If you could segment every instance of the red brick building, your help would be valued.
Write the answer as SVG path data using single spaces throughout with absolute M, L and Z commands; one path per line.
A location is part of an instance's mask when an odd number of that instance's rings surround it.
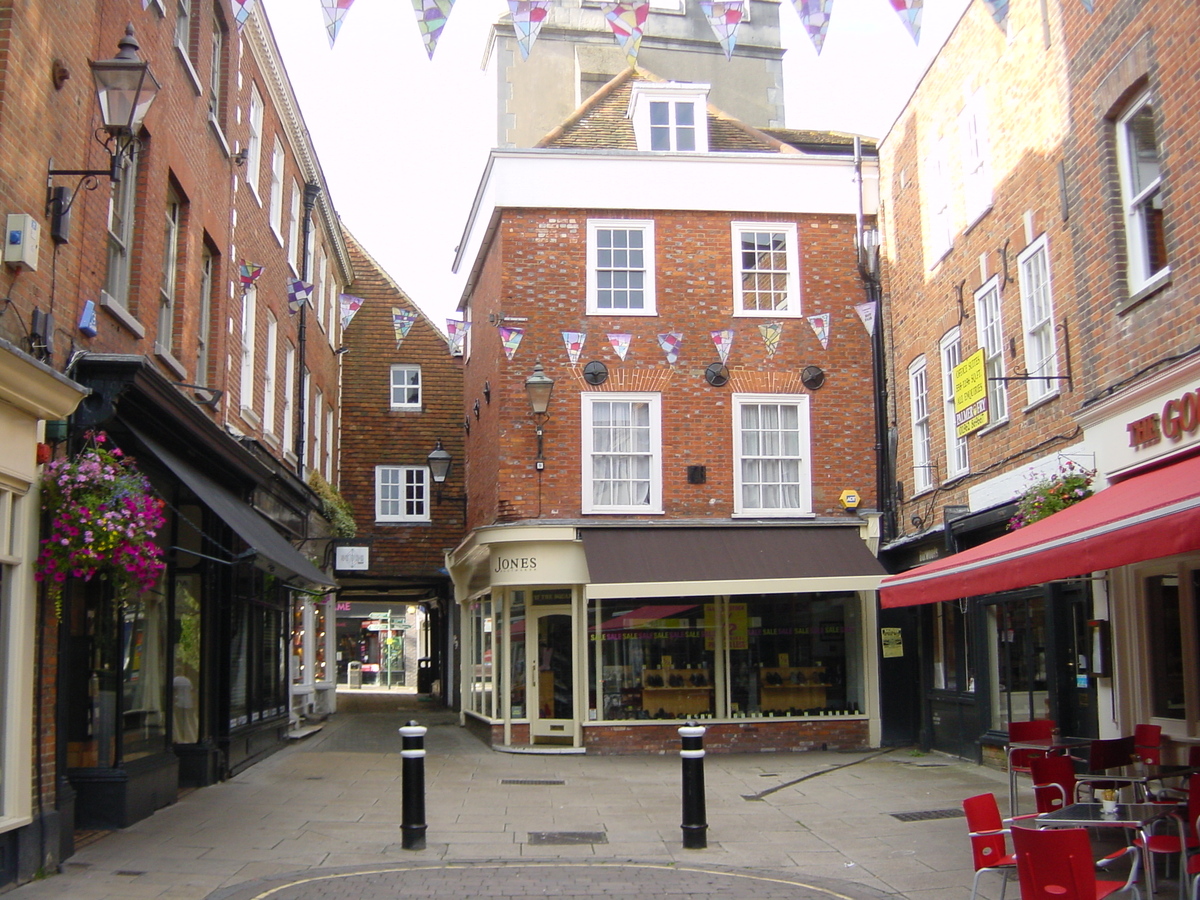
M 867 212 L 874 210 L 874 160 L 855 162 L 849 137 L 755 130 L 710 109 L 705 85 L 662 82 L 631 70 L 613 80 L 533 150 L 493 150 L 455 261 L 470 274 L 460 307 L 469 326 L 464 363 L 469 536 L 446 558 L 462 614 L 462 703 L 469 720 L 499 746 L 563 745 L 607 752 L 662 752 L 678 740 L 675 728 L 690 716 L 711 721 L 706 746 L 719 749 L 862 747 L 879 742 L 873 590 L 881 571 L 874 557 L 875 456 L 871 339 L 856 308 L 866 300 L 856 254 L 857 167 L 862 169 Z M 552 380 L 548 409 L 531 414 L 530 392 Z
M 203 785 L 244 767 L 278 747 L 291 721 L 332 708 L 331 603 L 291 589 L 328 590 L 335 582 L 323 571 L 329 526 L 309 481 L 313 473 L 337 484 L 340 341 L 337 295 L 352 279 L 349 253 L 261 8 L 239 29 L 227 2 L 101 1 L 0 7 L 0 192 L 11 235 L 0 275 L 4 410 L 20 428 L 4 429 L 13 462 L 4 467 L 5 548 L 0 636 L 6 697 L 0 729 L 0 888 L 71 855 L 73 828 L 122 827 L 173 801 L 179 784 Z M 149 479 L 168 521 L 157 537 L 166 566 L 153 590 L 117 593 L 106 579 L 67 579 L 59 617 L 52 596 L 33 581 L 38 535 L 37 462 L 86 450 L 92 430 L 103 430 Z M 90 65 L 118 54 L 147 62 L 159 90 L 127 150 L 128 128 L 103 131 Z M 287 288 L 294 279 L 314 284 L 310 303 L 290 308 Z M 242 263 L 263 267 L 251 286 L 240 281 Z M 293 620 L 312 624 L 305 635 L 290 635 Z
M 1195 388 L 1200 332 L 1194 315 L 1196 212 L 1185 201 L 1197 179 L 1187 151 L 1199 127 L 1193 107 L 1195 55 L 1185 45 L 1200 23 L 1200 12 L 1187 3 L 1013 1 L 999 22 L 984 4 L 972 2 L 880 148 L 886 290 L 885 314 L 897 451 L 898 516 L 882 552 L 894 572 L 882 588 L 883 617 L 928 651 L 910 679 L 925 744 L 969 756 L 999 752 L 1010 721 L 1052 717 L 1065 734 L 1093 737 L 1132 733 L 1135 723 L 1157 724 L 1169 738 L 1184 742 L 1194 737 L 1200 710 L 1193 635 L 1197 541 L 1188 458 L 1197 446 Z M 1094 472 L 1095 496 L 1010 533 L 1009 520 L 1022 513 L 1021 500 L 1081 472 Z

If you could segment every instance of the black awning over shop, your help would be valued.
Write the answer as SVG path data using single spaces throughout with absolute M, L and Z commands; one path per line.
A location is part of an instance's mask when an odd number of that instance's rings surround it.
M 825 591 L 874 589 L 886 572 L 859 535 L 858 527 L 818 526 L 698 526 L 692 527 L 590 528 L 580 529 L 589 572 L 588 597 L 672 596 Z
M 189 464 L 137 429 L 131 429 L 142 443 L 185 484 L 219 517 L 252 548 L 257 552 L 264 567 L 285 581 L 299 580 L 321 587 L 336 587 L 336 583 L 291 545 L 270 523 L 264 516 L 238 498 L 230 491 Z

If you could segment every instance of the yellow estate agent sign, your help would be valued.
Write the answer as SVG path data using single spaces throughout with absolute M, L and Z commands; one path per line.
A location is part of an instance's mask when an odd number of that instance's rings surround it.
M 954 368 L 952 373 L 955 407 L 956 435 L 961 438 L 973 433 L 986 426 L 989 421 L 986 374 L 983 349 L 980 349 Z

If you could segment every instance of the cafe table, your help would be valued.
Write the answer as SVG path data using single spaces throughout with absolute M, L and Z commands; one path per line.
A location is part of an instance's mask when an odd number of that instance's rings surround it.
M 1107 782 L 1116 785 L 1132 785 L 1136 790 L 1136 799 L 1145 800 L 1149 793 L 1149 785 L 1154 782 L 1162 782 L 1167 779 L 1178 778 L 1186 778 L 1192 774 L 1200 771 L 1200 767 L 1181 765 L 1157 765 L 1138 762 L 1127 765 L 1094 770 L 1090 769 L 1077 775 L 1077 787 L 1086 786 L 1093 782 L 1103 783 Z
M 1009 781 L 1010 816 L 1018 815 L 1016 772 L 1012 764 L 1012 758 L 1015 751 L 1022 750 L 1039 750 L 1048 755 L 1067 753 L 1074 749 L 1090 746 L 1092 739 L 1060 736 L 1050 738 L 1021 740 L 1008 742 L 1005 747 Z
M 1118 827 L 1137 831 L 1143 839 L 1143 865 L 1151 897 L 1155 891 L 1153 861 L 1152 856 L 1146 848 L 1151 825 L 1158 820 L 1178 813 L 1179 807 L 1173 804 L 1143 803 L 1118 803 L 1112 813 L 1104 813 L 1102 803 L 1074 803 L 1054 811 L 1037 815 L 1032 821 L 1039 828 L 1085 827 Z

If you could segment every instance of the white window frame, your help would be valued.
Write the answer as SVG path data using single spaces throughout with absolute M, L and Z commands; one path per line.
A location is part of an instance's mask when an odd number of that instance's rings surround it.
M 276 135 L 271 161 L 270 205 L 269 216 L 271 229 L 281 246 L 283 245 L 283 190 L 284 168 L 284 151 L 280 139 Z
M 947 480 L 963 476 L 970 471 L 968 446 L 966 438 L 958 436 L 955 412 L 954 368 L 962 362 L 961 332 L 959 327 L 955 327 L 942 338 L 939 345 L 939 353 L 942 370 L 943 401 L 946 448 L 946 474 Z
M 302 201 L 300 185 L 293 179 L 292 183 L 290 216 L 288 232 L 288 259 L 294 275 L 298 278 L 300 277 L 301 253 L 301 211 Z
M 420 365 L 402 364 L 393 364 L 390 368 L 390 383 L 389 398 L 390 408 L 396 410 L 420 411 L 423 407 L 422 371 Z M 406 392 L 415 389 L 416 393 L 415 401 L 402 399 L 398 400 L 397 395 L 398 391 Z M 397 376 L 411 376 L 415 374 L 416 378 L 415 383 L 408 381 L 397 382 Z
M 163 269 L 161 275 L 159 312 L 156 336 L 157 350 L 160 354 L 172 355 L 174 344 L 174 323 L 177 286 L 179 275 L 179 246 L 182 226 L 183 206 L 180 197 L 173 188 L 169 188 L 164 210 L 163 253 Z
M 240 403 L 244 411 L 253 411 L 255 362 L 257 286 L 251 285 L 243 294 L 241 328 L 241 342 L 242 346 L 240 392 Z
M 177 9 L 174 30 L 174 45 L 190 60 L 191 27 L 193 15 L 192 8 L 192 0 L 177 0 Z
M 0 834 L 27 823 L 32 815 L 32 795 L 29 778 L 33 766 L 30 728 L 34 718 L 35 672 L 34 657 L 37 611 L 31 561 L 36 552 L 34 547 L 38 510 L 37 491 L 18 492 L 0 484 L 0 681 L 4 686 L 4 698 L 0 702 L 0 800 Z
M 334 484 L 333 461 L 335 454 L 335 430 L 334 426 L 335 418 L 334 412 L 331 406 L 326 406 L 325 415 L 324 467 L 324 479 L 331 484 Z
M 734 463 L 734 516 L 752 516 L 756 518 L 813 516 L 812 501 L 810 399 L 807 395 L 793 394 L 734 394 L 732 399 Z M 743 410 L 750 406 L 794 406 L 797 414 L 796 453 L 760 453 L 754 455 L 755 460 L 795 461 L 797 468 L 797 479 L 795 483 L 798 496 L 795 506 L 750 506 L 746 501 L 746 464 L 749 460 L 746 451 L 746 430 L 743 423 Z
M 795 223 L 777 222 L 735 222 L 731 225 L 734 301 L 734 315 L 750 317 L 798 317 L 802 315 L 802 306 L 800 290 L 800 274 L 798 230 Z M 750 233 L 763 234 L 783 234 L 785 240 L 784 257 L 786 276 L 784 307 L 775 309 L 746 308 L 747 293 L 745 289 L 745 275 L 757 272 L 775 272 L 773 268 L 764 270 L 756 269 L 748 270 L 744 268 L 745 261 L 743 243 L 744 236 Z
M 322 446 L 323 432 L 324 392 L 319 388 L 313 388 L 312 407 L 308 425 L 311 435 L 311 439 L 309 443 L 310 461 L 309 468 L 320 473 L 322 466 L 323 450 Z
M 582 480 L 582 511 L 586 514 L 662 514 L 662 455 L 661 394 L 656 392 L 582 392 L 581 396 Z M 623 454 L 625 456 L 645 456 L 649 462 L 647 503 L 638 504 L 602 504 L 596 501 L 594 478 L 595 459 L 602 451 L 596 450 L 594 410 L 601 403 L 647 404 L 648 450 Z
M 950 176 L 950 159 L 948 138 L 941 137 L 932 146 L 925 165 L 927 187 L 923 193 L 928 212 L 929 239 L 928 244 L 930 268 L 942 259 L 953 248 L 952 212 L 951 208 L 952 188 Z
M 994 276 L 974 293 L 975 300 L 978 344 L 984 351 L 985 376 L 987 381 L 989 427 L 1008 421 L 1009 404 L 1007 382 L 999 379 L 1007 377 L 1004 359 L 1004 337 L 999 276 Z
M 935 480 L 933 476 L 932 461 L 932 438 L 930 429 L 928 379 L 927 363 L 924 356 L 919 356 L 908 368 L 912 441 L 914 495 L 920 494 L 933 488 Z
M 267 311 L 266 349 L 263 373 L 264 388 L 263 407 L 263 425 L 265 433 L 271 435 L 277 433 L 276 410 L 278 342 L 278 323 L 273 313 Z
M 138 170 L 138 155 L 136 151 L 125 156 L 121 163 L 121 182 L 112 184 L 109 203 L 107 261 L 105 284 L 103 292 L 108 302 L 101 305 L 117 305 L 124 310 L 128 309 L 131 272 L 131 257 L 135 225 Z
M 1059 391 L 1057 353 L 1048 237 L 1044 233 L 1018 255 L 1018 269 L 1023 325 L 1025 367 L 1028 404 L 1032 405 L 1058 395 Z
M 655 223 L 651 220 L 629 219 L 589 219 L 587 242 L 587 314 L 611 316 L 657 316 L 655 296 Z M 600 254 L 598 244 L 600 231 L 621 230 L 642 233 L 642 268 L 610 266 L 614 272 L 632 272 L 639 271 L 643 273 L 642 304 L 641 308 L 603 307 L 599 305 L 600 279 L 598 269 Z
M 197 327 L 196 369 L 193 380 L 200 386 L 207 385 L 212 335 L 212 304 L 216 273 L 216 258 L 206 242 L 202 251 L 198 322 Z
M 960 118 L 960 134 L 962 145 L 963 191 L 966 219 L 968 228 L 991 208 L 993 199 L 989 160 L 990 148 L 987 123 L 985 92 L 982 88 L 969 97 Z
M 1142 112 L 1148 112 L 1153 123 L 1154 102 L 1150 93 L 1144 93 L 1131 103 L 1116 122 L 1116 141 L 1119 176 L 1124 217 L 1128 265 L 1127 275 L 1130 295 L 1135 296 L 1164 282 L 1170 276 L 1170 268 L 1166 260 L 1156 271 L 1151 271 L 1150 209 L 1161 209 L 1163 186 L 1160 139 L 1157 129 L 1153 133 L 1156 155 L 1148 171 L 1144 161 L 1140 166 L 1137 157 L 1137 142 L 1132 138 L 1134 122 Z
M 284 390 L 281 406 L 282 421 L 281 432 L 281 440 L 283 452 L 294 460 L 296 414 L 294 400 L 296 389 L 297 359 L 297 350 L 288 340 L 285 344 L 284 357 Z
M 224 93 L 224 83 L 226 76 L 224 51 L 226 43 L 226 32 L 219 14 L 214 7 L 212 19 L 212 34 L 209 111 L 210 121 L 222 131 L 221 120 L 221 105 Z
M 246 145 L 247 159 L 245 169 L 245 179 L 256 202 L 261 206 L 262 202 L 259 180 L 261 167 L 263 123 L 264 110 L 263 101 L 256 84 L 252 82 L 250 88 L 249 110 L 247 115 L 249 134 Z
M 430 522 L 430 483 L 429 470 L 426 466 L 376 465 L 375 470 L 375 516 L 377 522 Z M 385 508 L 385 504 L 399 505 L 401 509 Z M 413 508 L 410 512 L 406 508 L 411 504 Z M 389 492 L 395 496 L 386 496 Z
M 638 82 L 633 85 L 627 115 L 632 121 L 638 151 L 680 153 L 705 153 L 709 151 L 707 112 L 708 85 L 691 83 L 658 83 Z M 664 111 L 667 117 L 665 123 L 659 120 Z M 690 124 L 685 121 L 689 112 L 692 120 Z

